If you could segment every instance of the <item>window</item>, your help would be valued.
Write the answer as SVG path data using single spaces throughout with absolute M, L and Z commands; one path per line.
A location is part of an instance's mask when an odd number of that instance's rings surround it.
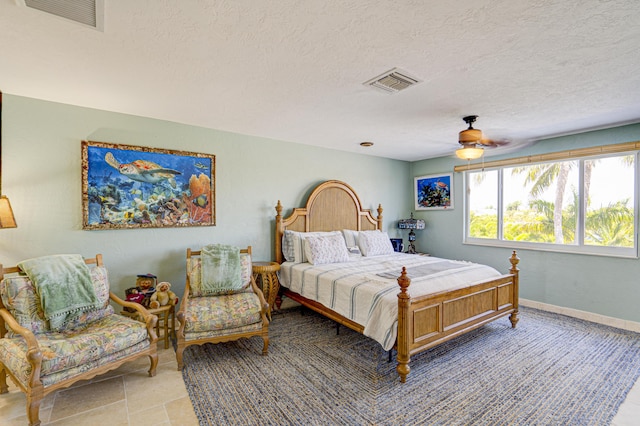
M 636 217 L 638 209 L 636 196 L 637 156 L 636 152 L 604 156 L 561 160 L 514 166 L 508 165 L 487 170 L 466 171 L 466 223 L 465 242 L 490 245 L 505 245 L 510 247 L 637 257 Z

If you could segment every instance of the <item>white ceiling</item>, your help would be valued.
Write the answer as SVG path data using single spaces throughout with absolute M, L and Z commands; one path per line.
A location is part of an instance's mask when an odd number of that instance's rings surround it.
M 0 88 L 4 93 L 148 117 L 293 142 L 410 161 L 449 155 L 457 148 L 457 133 L 466 127 L 461 117 L 472 114 L 480 115 L 476 125 L 490 137 L 514 140 L 507 150 L 544 137 L 640 121 L 640 1 L 636 0 L 270 0 L 106 0 L 103 32 L 16 4 L 18 0 L 0 0 Z M 396 66 L 424 81 L 391 96 L 366 87 L 362 83 Z M 371 149 L 358 146 L 362 140 L 376 143 Z

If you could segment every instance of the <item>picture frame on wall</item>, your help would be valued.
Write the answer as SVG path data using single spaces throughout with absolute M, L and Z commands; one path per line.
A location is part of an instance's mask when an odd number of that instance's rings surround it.
M 415 210 L 452 210 L 454 206 L 452 185 L 453 183 L 453 173 L 446 173 L 444 174 L 439 174 L 416 177 L 414 179 L 414 188 Z
M 215 155 L 184 151 L 89 141 L 81 141 L 82 163 L 82 187 L 83 229 L 88 230 L 203 226 L 215 226 Z

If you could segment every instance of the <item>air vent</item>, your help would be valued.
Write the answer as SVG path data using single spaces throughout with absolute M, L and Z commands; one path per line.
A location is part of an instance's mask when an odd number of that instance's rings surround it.
M 405 71 L 395 68 L 362 84 L 384 92 L 389 94 L 398 92 L 416 84 L 421 82 L 422 80 L 412 76 Z
M 17 0 L 17 4 L 42 11 L 69 20 L 103 31 L 104 11 L 104 0 Z

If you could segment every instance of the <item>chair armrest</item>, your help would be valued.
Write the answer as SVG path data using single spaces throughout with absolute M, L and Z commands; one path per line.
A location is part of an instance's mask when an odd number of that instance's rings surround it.
M 260 303 L 262 308 L 262 312 L 263 322 L 266 322 L 268 324 L 267 316 L 269 312 L 270 307 L 266 300 L 262 291 L 257 285 L 253 276 L 251 276 L 251 286 L 254 292 L 255 293 L 256 293 L 260 300 Z
M 155 329 L 158 318 L 156 315 L 152 314 L 143 306 L 138 303 L 123 300 L 116 295 L 112 292 L 110 292 L 110 299 L 114 302 L 121 306 L 133 309 L 143 318 L 148 332 L 151 339 L 151 344 L 156 343 L 158 338 Z
M 0 308 L 0 315 L 4 321 L 7 326 L 14 332 L 24 337 L 30 350 L 32 348 L 39 350 L 39 346 L 35 337 L 32 331 L 20 325 L 15 319 L 8 311 L 6 308 Z
M 6 326 L 14 332 L 21 336 L 25 339 L 27 346 L 27 358 L 32 367 L 31 374 L 29 380 L 30 385 L 33 386 L 40 381 L 40 377 L 42 358 L 42 354 L 36 338 L 33 332 L 19 324 L 6 308 L 0 308 L 0 316 L 4 321 Z

